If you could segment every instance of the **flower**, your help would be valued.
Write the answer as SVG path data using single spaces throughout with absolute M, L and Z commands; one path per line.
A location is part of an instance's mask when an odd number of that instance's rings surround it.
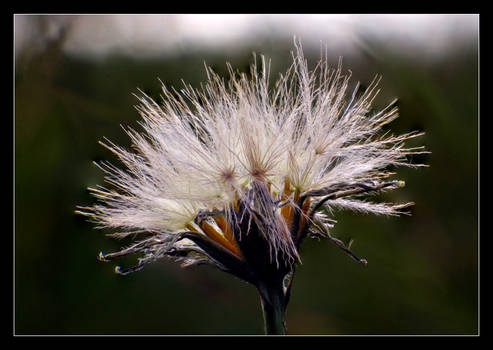
M 402 187 L 404 181 L 386 180 L 393 174 L 389 169 L 396 166 L 418 166 L 408 163 L 408 155 L 421 153 L 422 148 L 405 148 L 404 141 L 420 135 L 417 131 L 397 136 L 382 132 L 382 127 L 399 116 L 395 101 L 379 112 L 372 112 L 371 104 L 377 94 L 380 77 L 376 77 L 366 89 L 360 92 L 359 86 L 348 92 L 351 73 L 343 74 L 341 64 L 334 70 L 329 67 L 326 58 L 322 58 L 313 71 L 309 71 L 299 42 L 293 55 L 293 63 L 285 75 L 281 75 L 273 89 L 269 88 L 269 64 L 262 56 L 260 68 L 254 61 L 250 78 L 235 71 L 228 65 L 230 78 L 227 83 L 207 67 L 208 80 L 200 91 L 187 85 L 180 91 L 170 90 L 163 86 L 163 102 L 159 104 L 143 93 L 138 98 L 143 134 L 131 129 L 126 130 L 133 143 L 133 150 L 126 150 L 108 141 L 103 144 L 117 156 L 126 168 L 122 170 L 105 161 L 97 165 L 105 172 L 110 188 L 100 187 L 90 189 L 99 202 L 91 207 L 79 207 L 77 212 L 87 216 L 100 227 L 120 230 L 113 235 L 121 238 L 132 234 L 139 238 L 131 246 L 114 253 L 100 254 L 100 260 L 107 261 L 126 254 L 140 253 L 139 264 L 128 269 L 116 268 L 117 273 L 125 274 L 140 269 L 150 262 L 166 257 L 177 259 L 187 265 L 198 263 L 211 264 L 256 286 L 261 294 L 268 332 L 284 332 L 284 315 L 296 263 L 300 261 L 299 248 L 305 238 L 311 236 L 326 237 L 358 261 L 366 263 L 365 259 L 359 259 L 344 244 L 328 232 L 335 221 L 328 216 L 334 207 L 376 214 L 399 215 L 409 204 L 375 203 L 363 200 L 364 196 Z

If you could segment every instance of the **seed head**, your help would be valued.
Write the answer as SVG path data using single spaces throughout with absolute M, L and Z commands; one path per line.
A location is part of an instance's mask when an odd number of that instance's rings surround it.
M 401 187 L 404 181 L 387 181 L 394 166 L 418 166 L 408 163 L 408 155 L 422 152 L 422 148 L 404 148 L 404 142 L 421 134 L 414 132 L 398 136 L 382 133 L 382 127 L 399 116 L 394 101 L 381 111 L 373 112 L 371 105 L 378 92 L 380 77 L 376 77 L 363 92 L 357 86 L 349 92 L 350 73 L 344 74 L 340 63 L 336 69 L 329 68 L 326 57 L 322 57 L 313 71 L 309 71 L 300 44 L 296 44 L 292 65 L 271 89 L 269 85 L 269 64 L 262 56 L 260 67 L 254 62 L 249 79 L 246 74 L 236 72 L 228 65 L 230 77 L 227 83 L 207 67 L 208 80 L 199 90 L 187 85 L 180 91 L 170 91 L 163 85 L 163 100 L 158 103 L 142 92 L 138 97 L 143 133 L 126 129 L 133 143 L 133 150 L 123 149 L 107 140 L 103 145 L 113 152 L 123 164 L 123 170 L 106 162 L 97 165 L 105 172 L 109 186 L 89 189 L 99 201 L 93 207 L 79 207 L 78 213 L 86 215 L 100 227 L 118 230 L 117 237 L 132 235 L 139 237 L 131 246 L 114 253 L 100 255 L 100 259 L 107 261 L 126 254 L 140 253 L 139 265 L 126 270 L 117 267 L 119 274 L 134 271 L 157 259 L 170 257 L 180 260 L 186 265 L 197 263 L 210 263 L 251 283 L 277 275 L 283 278 L 289 274 L 300 257 L 298 253 L 301 242 L 308 236 L 324 236 L 363 263 L 341 242 L 328 233 L 334 222 L 328 215 L 334 207 L 375 214 L 398 215 L 408 204 L 374 203 L 362 200 L 363 196 Z

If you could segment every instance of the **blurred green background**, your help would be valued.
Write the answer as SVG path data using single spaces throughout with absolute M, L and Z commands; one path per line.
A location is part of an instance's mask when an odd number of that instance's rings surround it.
M 103 175 L 91 162 L 105 159 L 117 163 L 112 154 L 97 143 L 104 137 L 124 146 L 129 146 L 129 140 L 119 125 L 129 125 L 138 129 L 138 115 L 134 108 L 138 87 L 155 98 L 160 92 L 159 78 L 169 87 L 181 87 L 181 79 L 197 87 L 206 79 L 203 61 L 226 77 L 226 60 L 239 70 L 246 71 L 252 62 L 252 50 L 272 59 L 272 81 L 290 65 L 292 38 L 263 37 L 235 49 L 186 48 L 173 55 L 159 55 L 140 59 L 118 52 L 96 59 L 66 53 L 64 47 L 71 34 L 68 26 L 55 37 L 15 53 L 15 243 L 14 334 L 168 334 L 172 335 L 205 334 L 262 334 L 263 326 L 259 300 L 254 287 L 209 267 L 183 268 L 169 261 L 158 262 L 128 276 L 117 276 L 113 271 L 116 264 L 135 263 L 135 258 L 114 263 L 100 263 L 96 258 L 99 252 L 113 251 L 130 242 L 112 240 L 74 213 L 75 206 L 95 203 L 85 188 L 103 183 Z M 353 251 L 370 262 L 366 267 L 356 263 L 328 241 L 307 240 L 301 248 L 302 264 L 297 269 L 287 316 L 288 333 L 305 335 L 402 334 L 478 334 L 478 43 L 476 37 L 430 60 L 419 59 L 419 53 L 393 49 L 376 38 L 360 36 L 363 49 L 343 60 L 344 68 L 353 71 L 353 82 L 368 83 L 375 73 L 383 74 L 382 91 L 374 105 L 381 107 L 395 97 L 399 98 L 400 117 L 390 127 L 395 134 L 421 129 L 427 133 L 411 144 L 424 146 L 433 153 L 414 160 L 431 165 L 417 170 L 400 168 L 395 178 L 405 180 L 407 187 L 383 196 L 382 200 L 413 201 L 412 216 L 389 218 L 337 212 L 335 218 L 339 221 L 331 233 L 344 240 L 354 238 Z M 41 38 L 51 16 L 29 17 Z M 304 52 L 312 64 L 318 58 L 317 48 Z M 341 53 L 328 51 L 335 66 Z

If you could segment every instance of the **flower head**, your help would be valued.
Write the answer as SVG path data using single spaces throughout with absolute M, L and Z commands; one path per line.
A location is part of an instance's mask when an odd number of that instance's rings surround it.
M 228 64 L 230 79 L 226 82 L 207 67 L 208 80 L 200 91 L 187 85 L 180 91 L 170 91 L 163 86 L 163 101 L 159 103 L 142 93 L 138 110 L 142 118 L 143 133 L 128 129 L 134 150 L 126 150 L 107 141 L 104 145 L 116 154 L 125 167 L 124 171 L 106 162 L 99 164 L 112 188 L 101 187 L 90 189 L 100 201 L 92 207 L 81 207 L 77 210 L 103 227 L 120 230 L 115 236 L 135 234 L 140 238 L 131 246 L 118 252 L 99 256 L 103 261 L 131 253 L 141 253 L 138 266 L 118 272 L 123 273 L 142 268 L 145 264 L 164 257 L 171 257 L 181 260 L 186 264 L 209 263 L 256 285 L 272 280 L 284 280 L 293 270 L 300 257 L 298 252 L 301 242 L 308 236 L 325 236 L 360 261 L 346 246 L 328 233 L 334 221 L 328 215 L 331 208 L 341 208 L 378 214 L 398 215 L 407 204 L 374 203 L 363 200 L 362 196 L 402 187 L 404 182 L 385 180 L 392 174 L 389 168 L 402 165 L 410 166 L 407 155 L 421 152 L 421 148 L 405 148 L 403 142 L 420 134 L 415 132 L 397 136 L 382 132 L 382 127 L 395 119 L 399 113 L 394 101 L 381 111 L 375 112 L 370 107 L 378 91 L 378 77 L 362 92 L 358 86 L 349 91 L 350 74 L 344 74 L 340 65 L 332 70 L 323 57 L 313 71 L 309 71 L 299 43 L 286 75 L 281 75 L 273 88 L 269 88 L 269 65 L 262 56 L 260 68 L 256 62 L 252 65 L 251 77 L 235 72 Z

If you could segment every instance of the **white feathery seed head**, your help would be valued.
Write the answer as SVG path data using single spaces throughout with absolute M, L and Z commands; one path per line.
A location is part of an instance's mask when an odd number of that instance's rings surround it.
M 123 170 L 105 162 L 98 165 L 105 173 L 109 188 L 99 187 L 90 189 L 99 202 L 91 207 L 79 207 L 78 212 L 89 217 L 101 227 L 122 230 L 117 235 L 141 233 L 147 237 L 118 253 L 102 256 L 103 260 L 134 252 L 145 253 L 138 266 L 164 256 L 174 256 L 188 264 L 194 262 L 210 262 L 247 280 L 254 274 L 255 267 L 241 271 L 234 263 L 249 265 L 253 256 L 267 253 L 269 257 L 262 262 L 278 266 L 290 266 L 299 259 L 298 247 L 304 237 L 324 230 L 326 237 L 333 222 L 323 213 L 323 209 L 340 208 L 375 214 L 398 215 L 407 204 L 372 203 L 362 200 L 361 196 L 403 186 L 401 181 L 385 181 L 391 174 L 389 166 L 420 166 L 407 163 L 409 154 L 423 153 L 422 148 L 405 148 L 404 141 L 421 135 L 415 132 L 397 136 L 382 132 L 382 127 L 399 116 L 394 101 L 381 111 L 373 112 L 371 105 L 378 92 L 380 77 L 376 77 L 363 92 L 357 87 L 349 91 L 350 72 L 344 74 L 341 63 L 334 69 L 329 68 L 326 57 L 322 57 L 313 71 L 309 71 L 300 44 L 296 44 L 292 65 L 271 89 L 269 82 L 269 64 L 262 56 L 260 68 L 253 62 L 250 79 L 246 74 L 236 72 L 228 65 L 230 76 L 227 83 L 207 67 L 208 80 L 200 90 L 187 85 L 180 91 L 170 91 L 163 85 L 163 100 L 156 102 L 143 93 L 139 96 L 142 133 L 130 129 L 126 130 L 133 143 L 133 150 L 126 150 L 106 140 L 103 144 L 117 156 L 123 165 Z M 255 250 L 253 235 L 267 247 Z

